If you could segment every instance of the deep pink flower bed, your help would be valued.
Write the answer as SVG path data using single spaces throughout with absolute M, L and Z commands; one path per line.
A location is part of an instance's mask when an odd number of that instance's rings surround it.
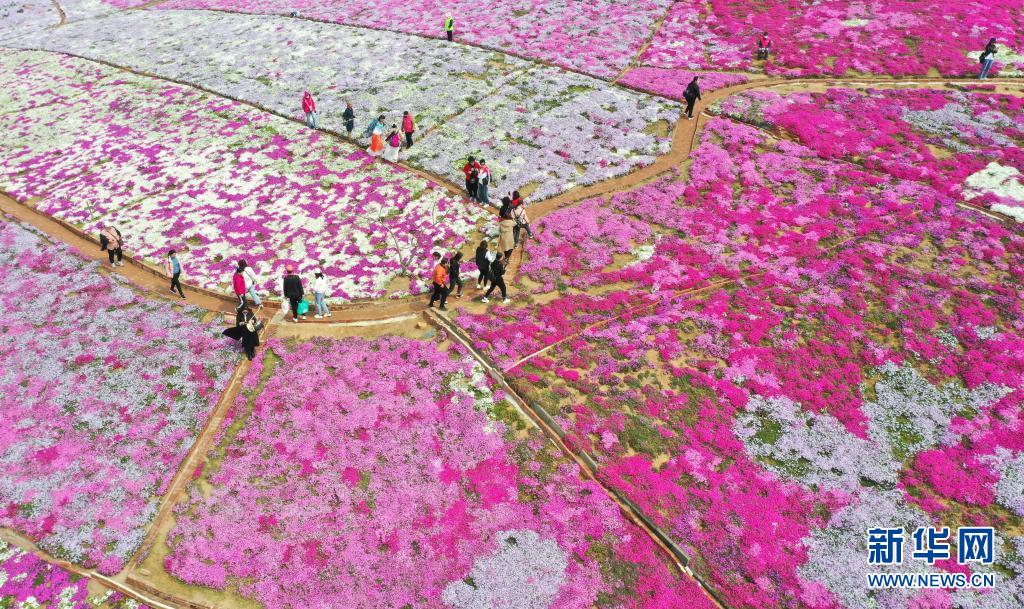
M 1007 55 L 1007 47 L 1018 54 L 1008 67 L 1019 72 L 1019 55 L 1024 47 L 1018 3 L 1012 0 L 924 2 L 871 0 L 867 2 L 780 0 L 753 4 L 739 0 L 714 0 L 701 4 L 678 2 L 672 5 L 665 22 L 642 57 L 642 65 L 666 68 L 716 70 L 754 70 L 762 67 L 754 62 L 757 36 L 767 30 L 773 39 L 773 56 L 762 68 L 769 74 L 793 75 L 844 74 L 850 71 L 869 74 L 924 75 L 934 68 L 941 75 L 960 76 L 978 73 L 977 54 L 993 36 L 1005 49 L 997 58 L 996 70 Z
M 292 346 L 275 341 L 248 375 L 214 453 L 218 460 L 197 475 L 212 487 L 196 485 L 177 510 L 177 524 L 167 540 L 172 548 L 166 570 L 187 582 L 220 589 L 229 586 L 266 606 L 303 607 L 319 603 L 350 607 L 449 607 L 506 606 L 523 607 L 591 607 L 599 598 L 629 607 L 711 607 L 694 583 L 673 575 L 647 537 L 628 524 L 596 484 L 581 481 L 579 473 L 501 397 L 492 395 L 483 376 L 457 348 L 441 351 L 434 344 L 401 338 L 317 340 Z
M 821 94 L 800 94 L 780 95 L 774 92 L 750 92 L 725 100 L 717 108 L 722 114 L 756 125 L 765 126 L 796 140 L 824 158 L 856 163 L 868 170 L 924 183 L 955 198 L 965 198 L 976 204 L 1024 207 L 1024 183 L 1020 175 L 1024 167 L 1024 153 L 1018 144 L 1024 136 L 1024 99 L 1015 96 L 981 92 L 974 93 L 945 90 L 890 91 L 869 89 L 865 91 L 836 88 Z
M 0 526 L 18 529 L 52 555 L 108 573 L 118 572 L 140 544 L 161 496 L 207 418 L 239 356 L 219 333 L 220 328 L 199 322 L 202 312 L 149 300 L 123 281 L 98 272 L 98 263 L 88 262 L 69 247 L 54 245 L 22 224 L 0 222 L 0 274 L 5 278 L 0 296 L 0 355 L 5 363 L 0 374 Z

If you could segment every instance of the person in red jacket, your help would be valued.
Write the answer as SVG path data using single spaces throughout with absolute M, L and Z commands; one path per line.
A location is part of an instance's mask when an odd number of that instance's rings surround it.
M 767 59 L 771 50 L 772 44 L 767 32 L 763 32 L 759 37 L 757 41 L 757 59 Z
M 413 118 L 408 111 L 403 112 L 402 125 L 402 129 L 404 133 L 406 142 L 406 149 L 411 148 L 413 144 L 413 134 L 415 131 L 415 126 Z
M 302 109 L 305 114 L 307 127 L 314 129 L 318 129 L 318 119 L 315 101 L 309 92 L 305 90 L 302 100 Z
M 465 177 L 466 187 L 469 198 L 475 202 L 477 199 L 477 192 L 479 167 L 474 156 L 469 156 L 466 164 L 464 165 L 463 170 Z
M 238 300 L 237 309 L 241 309 L 245 304 L 245 297 L 247 289 L 244 273 L 244 268 L 237 266 L 232 279 L 234 292 Z
M 431 255 L 435 261 L 435 265 L 432 276 L 432 282 L 433 292 L 428 307 L 433 307 L 435 301 L 440 300 L 439 310 L 447 310 L 446 305 L 446 300 L 449 292 L 448 285 L 448 275 L 446 266 L 439 253 L 435 252 Z

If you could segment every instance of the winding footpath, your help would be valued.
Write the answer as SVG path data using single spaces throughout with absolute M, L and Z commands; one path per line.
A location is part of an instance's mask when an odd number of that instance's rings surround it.
M 718 594 L 688 568 L 689 558 L 681 548 L 685 546 L 655 525 L 632 501 L 603 480 L 598 463 L 587 453 L 573 449 L 565 442 L 565 431 L 541 408 L 534 405 L 517 393 L 504 377 L 505 373 L 572 339 L 637 312 L 692 294 L 722 289 L 759 275 L 751 272 L 733 280 L 726 280 L 653 299 L 584 327 L 574 334 L 555 341 L 502 369 L 473 346 L 473 339 L 449 317 L 427 308 L 424 296 L 378 301 L 355 302 L 331 307 L 334 315 L 330 322 L 320 321 L 296 325 L 283 323 L 278 302 L 268 302 L 265 311 L 274 311 L 266 330 L 269 336 L 309 338 L 315 336 L 334 337 L 373 328 L 373 332 L 386 333 L 392 328 L 413 323 L 419 327 L 432 326 L 455 342 L 462 344 L 507 395 L 567 457 L 578 465 L 583 476 L 595 481 L 633 523 L 652 539 L 678 571 L 695 580 L 718 606 L 727 607 Z M 222 394 L 201 434 L 176 473 L 135 559 L 117 576 L 110 578 L 55 559 L 39 551 L 29 540 L 9 530 L 0 530 L 0 536 L 63 568 L 95 580 L 156 609 L 186 608 L 195 609 L 203 607 L 190 601 L 163 594 L 137 579 L 140 558 L 160 538 L 160 529 L 173 515 L 173 508 L 186 489 L 193 471 L 204 462 L 227 410 L 233 402 L 250 364 L 244 360 L 235 371 L 226 391 Z M 696 121 L 678 120 L 672 132 L 672 150 L 649 165 L 626 175 L 570 191 L 530 205 L 533 222 L 557 210 L 587 199 L 627 191 L 687 165 L 708 115 L 702 113 Z M 749 82 L 713 91 L 704 96 L 704 107 L 746 91 L 781 86 L 803 88 L 836 86 L 890 88 L 945 88 L 950 84 L 970 82 L 974 79 L 859 77 L 851 78 L 754 79 Z M 0 193 L 0 212 L 40 229 L 54 239 L 72 246 L 94 260 L 106 260 L 95 238 L 34 208 L 31 202 L 18 202 Z M 151 293 L 152 297 L 176 300 L 167 292 L 167 279 L 162 270 L 127 256 L 128 265 L 117 271 Z M 185 284 L 188 303 L 218 314 L 232 315 L 235 299 L 229 295 Z M 114 68 L 199 89 L 215 96 L 226 97 L 194 84 L 136 71 L 113 63 L 82 57 Z M 401 163 L 403 168 L 418 174 L 461 196 L 461 187 L 442 178 Z M 960 206 L 1016 227 L 1011 219 L 964 202 Z M 828 248 L 834 251 L 874 235 L 859 235 Z M 234 100 L 296 122 L 302 122 L 246 100 Z M 67 20 L 58 0 L 52 0 L 60 15 L 60 28 Z M 350 141 L 337 131 L 322 130 L 340 142 Z M 515 276 L 521 256 L 516 256 L 508 272 Z M 566 69 L 537 59 L 515 55 L 535 63 Z M 155 0 L 129 10 L 145 9 L 165 0 Z M 1014 84 L 1013 79 L 992 79 L 996 84 Z M 484 310 L 483 303 L 466 303 L 467 307 Z M 506 50 L 481 47 L 514 55 Z M 663 19 L 652 30 L 652 39 Z M 618 79 L 601 79 L 612 84 Z

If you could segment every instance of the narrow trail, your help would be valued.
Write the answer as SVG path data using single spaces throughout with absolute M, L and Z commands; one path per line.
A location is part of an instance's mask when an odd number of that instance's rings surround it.
M 185 457 L 160 500 L 159 508 L 139 549 L 120 575 L 125 578 L 127 573 L 137 567 L 152 545 L 159 529 L 159 524 L 169 517 L 175 506 L 184 494 L 195 471 L 205 463 L 208 451 L 212 447 L 214 439 L 221 428 L 229 410 L 241 390 L 241 383 L 251 368 L 251 363 L 243 357 L 229 380 L 224 390 L 201 431 L 197 436 L 191 448 Z
M 58 0 L 51 0 L 54 7 L 57 11 L 59 15 L 59 23 L 53 28 L 58 28 L 64 25 L 67 19 L 65 11 L 61 5 Z
M 567 457 L 578 465 L 583 475 L 599 484 L 627 518 L 652 539 L 678 571 L 694 579 L 719 607 L 728 607 L 714 589 L 690 569 L 688 556 L 671 536 L 652 522 L 629 498 L 603 480 L 598 463 L 588 454 L 567 445 L 563 428 L 544 411 L 524 398 L 507 382 L 506 373 L 592 329 L 615 322 L 623 316 L 668 303 L 678 298 L 723 288 L 762 274 L 755 273 L 661 296 L 584 327 L 570 337 L 565 337 L 502 368 L 474 347 L 472 339 L 451 318 L 431 310 L 425 312 L 425 300 L 423 296 L 384 301 L 371 301 L 331 307 L 335 317 L 326 321 L 293 325 L 282 322 L 277 302 L 268 302 L 267 310 L 274 312 L 266 332 L 277 337 L 303 339 L 319 336 L 338 336 L 374 326 L 387 333 L 387 323 L 413 323 L 424 318 L 464 346 L 519 407 Z M 204 460 L 249 367 L 244 360 L 237 368 L 204 427 L 160 501 L 160 510 L 148 529 L 143 545 L 124 571 L 112 579 L 51 558 L 20 537 L 18 545 L 32 549 L 45 560 L 94 579 L 156 609 L 201 608 L 185 599 L 169 598 L 158 599 L 129 580 L 145 552 L 157 539 L 158 525 L 167 519 L 191 480 L 191 474 Z M 626 191 L 679 169 L 690 157 L 701 129 L 709 116 L 703 113 L 695 121 L 678 120 L 672 131 L 672 151 L 633 173 L 580 188 L 530 205 L 529 211 L 533 222 L 555 211 L 586 199 Z M 838 86 L 913 87 L 978 81 L 971 79 L 929 78 L 897 79 L 886 77 L 866 78 L 808 78 L 798 79 L 764 78 L 706 93 L 701 108 L 750 89 L 765 89 L 778 86 L 805 87 Z M 0 193 L 0 210 L 83 252 L 89 258 L 105 261 L 107 256 L 99 250 L 98 241 L 74 227 Z M 178 302 L 167 293 L 168 281 L 162 270 L 126 256 L 127 265 L 116 271 L 159 297 Z M 187 302 L 215 312 L 230 313 L 235 309 L 233 297 L 186 284 Z M 143 76 L 189 86 L 222 98 L 235 99 L 187 82 L 162 77 L 78 55 L 74 56 Z M 462 187 L 403 164 L 403 168 L 442 186 L 461 197 Z M 302 124 L 302 120 L 279 113 L 252 102 L 235 98 L 237 102 Z M 1006 218 L 964 202 L 961 206 L 1005 222 Z M 871 234 L 853 237 L 829 248 L 833 250 L 847 246 L 853 241 L 875 237 Z M 337 131 L 320 130 L 344 142 L 350 141 Z M 145 9 L 165 0 L 155 0 L 130 10 Z M 13 539 L 18 537 L 12 532 L 0 529 L 0 535 Z M 993 83 L 1019 83 L 1011 79 L 992 79 Z M 528 60 L 561 69 L 566 68 L 524 57 Z M 513 275 L 518 263 L 509 269 Z
M 654 24 L 649 35 L 640 46 L 632 58 L 618 73 L 614 78 L 608 82 L 618 85 L 620 80 L 631 70 L 641 65 L 643 56 L 659 33 L 671 12 L 672 6 L 670 3 L 664 12 Z

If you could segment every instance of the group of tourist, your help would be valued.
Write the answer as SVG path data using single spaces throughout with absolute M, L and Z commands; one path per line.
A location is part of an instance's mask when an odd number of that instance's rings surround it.
M 382 157 L 389 162 L 398 163 L 399 153 L 402 148 L 410 149 L 413 145 L 416 126 L 414 118 L 409 111 L 404 111 L 401 120 L 401 126 L 394 122 L 387 129 L 386 124 L 386 116 L 382 114 L 372 120 L 363 132 L 362 137 L 368 140 L 367 153 L 372 157 Z M 308 90 L 302 96 L 301 105 L 307 127 L 319 130 L 319 118 L 316 101 Z M 351 102 L 347 102 L 342 117 L 347 136 L 351 139 L 355 126 L 355 113 Z
M 489 193 L 493 174 L 484 159 L 469 156 L 463 168 L 467 196 L 472 201 L 498 208 L 498 240 L 494 247 L 485 239 L 477 246 L 474 261 L 478 269 L 477 290 L 485 291 L 479 300 L 486 304 L 494 290 L 500 290 L 503 302 L 510 302 L 504 276 L 514 248 L 520 244 L 522 234 L 532 237 L 523 197 L 516 190 L 501 198 L 501 206 L 490 203 Z M 258 334 L 263 325 L 247 300 L 258 310 L 264 308 L 257 289 L 260 279 L 254 268 L 244 260 L 239 260 L 231 280 L 237 302 L 235 328 L 224 332 L 241 341 L 247 355 L 251 360 L 259 343 Z M 415 122 L 409 111 L 402 114 L 401 127 L 395 122 L 387 129 L 385 114 L 373 119 L 361 135 L 370 141 L 366 151 L 373 157 L 383 156 L 389 162 L 397 162 L 401 147 L 410 148 L 414 145 Z M 461 276 L 462 252 L 446 255 L 434 251 L 429 308 L 438 303 L 440 310 L 446 310 L 448 297 L 462 298 L 465 285 Z M 295 272 L 294 266 L 288 264 L 282 283 L 282 312 L 290 313 L 293 323 L 306 319 L 309 309 L 302 280 Z M 124 237 L 117 227 L 108 224 L 100 233 L 100 246 L 107 254 L 112 267 L 123 266 Z M 323 269 L 317 269 L 312 282 L 315 319 L 332 316 L 326 304 L 329 289 Z M 167 252 L 164 269 L 170 280 L 169 290 L 185 300 L 185 295 L 180 281 L 184 268 L 175 250 Z M 699 76 L 694 76 L 682 94 L 686 103 L 684 117 L 692 120 L 695 103 L 701 99 Z M 316 102 L 309 91 L 304 91 L 301 102 L 307 127 L 319 130 L 319 119 Z M 991 38 L 980 55 L 981 70 L 978 78 L 988 78 L 997 51 L 996 38 Z M 757 60 L 767 60 L 772 50 L 772 41 L 766 31 L 757 38 Z M 351 103 L 347 103 L 342 118 L 348 137 L 352 137 L 356 117 Z M 454 20 L 449 13 L 445 20 L 445 31 L 449 41 L 453 40 Z
M 399 153 L 403 146 L 407 149 L 412 148 L 414 141 L 413 135 L 416 130 L 415 122 L 410 112 L 404 111 L 402 118 L 401 130 L 397 123 L 392 123 L 389 129 L 385 129 L 385 115 L 381 115 L 372 120 L 364 132 L 363 137 L 369 139 L 369 145 L 366 152 L 372 157 L 382 156 L 386 160 L 393 163 L 397 163 L 399 159 Z M 350 138 L 351 136 L 351 129 L 347 127 Z
M 447 310 L 447 299 L 454 292 L 454 298 L 462 298 L 464 285 L 461 275 L 462 252 L 457 252 L 452 255 L 443 256 L 435 251 L 432 255 L 434 266 L 431 277 L 432 283 L 432 291 L 428 305 L 431 309 L 437 301 L 441 310 Z M 487 290 L 481 298 L 481 302 L 487 303 L 491 294 L 495 288 L 500 288 L 504 304 L 510 302 L 504 278 L 508 257 L 499 251 L 490 249 L 487 240 L 482 240 L 476 251 L 475 262 L 478 269 L 477 290 Z

